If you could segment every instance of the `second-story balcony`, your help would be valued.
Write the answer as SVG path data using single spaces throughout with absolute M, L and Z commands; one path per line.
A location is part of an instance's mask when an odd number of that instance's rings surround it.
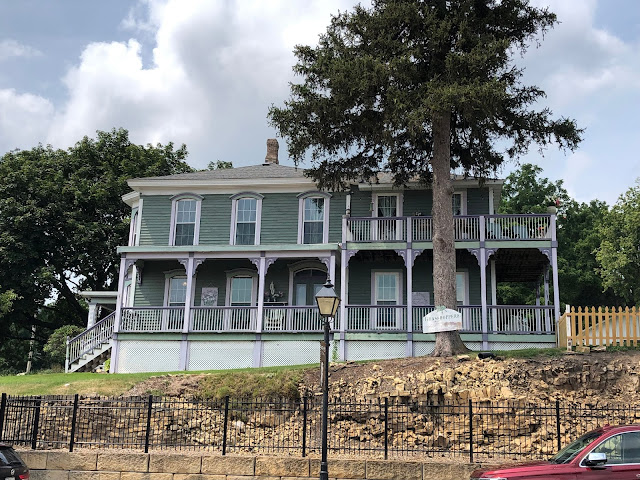
M 454 216 L 454 234 L 456 242 L 505 241 L 555 240 L 555 215 L 549 214 L 523 214 L 521 215 L 476 215 Z M 343 232 L 343 241 L 352 243 L 399 242 L 432 242 L 434 230 L 433 223 L 433 217 L 417 216 L 407 216 L 403 217 L 344 217 Z

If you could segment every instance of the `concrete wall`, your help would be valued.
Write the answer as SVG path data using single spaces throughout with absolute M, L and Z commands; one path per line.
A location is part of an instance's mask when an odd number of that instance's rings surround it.
M 266 480 L 285 480 L 318 478 L 320 463 L 318 459 L 286 457 L 224 456 L 208 455 L 194 452 L 190 454 L 160 453 L 90 452 L 32 451 L 27 450 L 19 452 L 31 470 L 31 480 L 247 480 L 255 478 Z M 406 480 L 467 480 L 471 472 L 482 465 L 463 462 L 447 463 L 362 459 L 329 459 L 329 478 L 347 479 Z

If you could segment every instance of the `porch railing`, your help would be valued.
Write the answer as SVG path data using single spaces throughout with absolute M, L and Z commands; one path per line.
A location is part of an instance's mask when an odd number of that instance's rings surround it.
M 257 307 L 241 306 L 226 306 L 210 307 L 195 306 L 191 308 L 191 320 L 189 330 L 195 332 L 217 332 L 232 331 L 236 332 L 243 331 L 255 331 L 257 326 Z
M 487 306 L 487 333 L 542 334 L 555 334 L 554 306 L 511 306 Z M 192 306 L 189 327 L 189 332 L 256 332 L 258 325 L 258 306 Z M 344 330 L 354 332 L 406 332 L 408 324 L 407 306 L 403 305 L 345 305 Z M 122 309 L 121 332 L 177 332 L 183 330 L 184 307 L 127 307 Z M 324 325 L 316 306 L 283 306 L 264 306 L 261 328 L 262 332 L 321 332 Z M 463 317 L 463 332 L 482 333 L 482 307 L 478 305 L 462 305 L 457 307 Z M 412 311 L 412 332 L 422 332 L 422 318 L 435 309 L 431 306 L 413 306 Z M 339 329 L 343 322 L 338 318 L 333 328 Z
M 454 231 L 455 241 L 506 240 L 516 241 L 521 240 L 551 240 L 554 226 L 551 214 L 528 214 L 526 215 L 480 215 L 454 216 Z M 433 217 L 414 217 L 350 217 L 346 219 L 346 241 L 357 243 L 405 241 L 422 242 L 431 242 L 433 238 Z
M 89 353 L 101 345 L 110 341 L 113 336 L 113 332 L 115 316 L 115 312 L 112 313 L 100 320 L 90 328 L 81 333 L 67 342 L 67 354 L 68 364 L 72 364 L 83 356 L 84 354 Z
M 314 306 L 265 306 L 262 330 L 266 332 L 282 331 L 295 332 L 318 332 L 323 330 L 323 319 L 319 312 L 318 308 Z
M 500 305 L 500 306 L 488 306 L 489 330 L 490 333 L 545 333 L 552 334 L 556 332 L 554 314 L 554 306 L 510 306 Z
M 184 320 L 184 307 L 123 307 L 121 311 L 122 315 L 120 325 L 120 331 L 127 332 L 158 332 L 156 331 L 171 332 L 182 331 Z
M 403 305 L 350 305 L 345 307 L 346 313 L 346 323 L 345 327 L 347 331 L 407 331 L 407 307 Z

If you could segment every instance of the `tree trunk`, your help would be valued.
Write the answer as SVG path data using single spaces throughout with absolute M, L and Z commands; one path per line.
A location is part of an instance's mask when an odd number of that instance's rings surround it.
M 435 305 L 457 310 L 456 293 L 456 259 L 452 204 L 453 187 L 451 180 L 450 145 L 450 130 L 451 112 L 437 112 L 433 118 L 433 156 L 431 161 L 433 176 L 433 207 L 432 212 L 434 225 L 433 246 L 433 266 L 434 300 Z M 450 356 L 468 351 L 457 331 L 436 333 L 436 341 L 433 356 Z

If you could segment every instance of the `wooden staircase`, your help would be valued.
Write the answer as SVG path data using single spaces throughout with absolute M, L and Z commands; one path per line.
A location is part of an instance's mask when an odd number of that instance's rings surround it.
M 115 311 L 82 333 L 75 337 L 67 340 L 67 345 L 65 367 L 65 372 L 69 373 L 80 371 L 92 371 L 99 365 L 105 362 L 109 357 L 111 350 L 111 341 L 113 337 L 113 332 L 115 316 Z

